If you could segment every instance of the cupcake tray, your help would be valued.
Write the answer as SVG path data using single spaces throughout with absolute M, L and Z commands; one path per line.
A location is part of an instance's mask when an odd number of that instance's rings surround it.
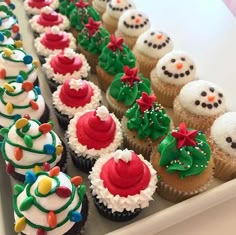
M 220 180 L 214 179 L 210 189 L 203 193 L 180 203 L 174 204 L 161 198 L 156 194 L 153 196 L 154 200 L 151 202 L 149 207 L 145 209 L 134 219 L 128 222 L 113 222 L 101 216 L 96 209 L 89 191 L 89 184 L 86 173 L 81 172 L 73 166 L 71 159 L 68 162 L 68 174 L 72 176 L 81 175 L 88 189 L 87 194 L 90 203 L 89 206 L 89 212 L 88 219 L 83 234 L 86 235 L 100 235 L 105 234 L 114 235 L 147 234 L 149 235 L 158 233 L 193 216 L 198 214 L 232 199 L 236 199 L 236 194 L 232 193 L 236 191 L 236 179 L 225 183 L 221 182 Z M 5 164 L 2 158 L 0 158 L 0 170 L 1 174 L 0 181 L 0 235 L 14 235 L 14 221 L 12 205 L 12 189 L 14 184 L 18 182 L 9 178 L 5 171 Z M 15 13 L 18 17 L 22 36 L 23 36 L 23 45 L 27 52 L 37 59 L 33 44 L 34 36 L 28 24 L 28 19 L 23 10 L 23 1 L 12 0 L 16 6 Z M 54 129 L 63 139 L 64 133 L 59 127 L 55 115 L 52 110 L 51 103 L 51 93 L 45 81 L 44 74 L 40 70 L 38 74 L 39 74 L 41 89 L 47 103 L 51 109 L 51 119 L 55 122 Z

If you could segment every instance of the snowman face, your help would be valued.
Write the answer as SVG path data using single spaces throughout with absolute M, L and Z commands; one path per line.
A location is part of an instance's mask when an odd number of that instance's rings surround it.
M 184 86 L 181 90 L 179 96 L 181 105 L 187 110 L 192 113 L 199 115 L 208 116 L 218 115 L 226 111 L 225 101 L 224 97 L 223 92 L 218 86 L 210 82 L 202 80 L 197 80 L 189 83 Z
M 216 119 L 211 128 L 211 136 L 214 141 L 220 149 L 229 154 L 235 157 L 236 157 L 236 112 L 228 112 Z
M 137 40 L 136 45 L 136 49 L 138 50 L 145 55 L 151 57 L 155 59 L 158 59 L 162 57 L 173 49 L 173 45 L 172 41 L 168 35 L 163 32 L 153 29 L 151 29 L 141 34 Z
M 132 36 L 136 36 L 136 37 L 150 28 L 150 24 L 149 20 L 147 16 L 141 12 L 134 9 L 133 9 L 125 12 L 120 18 L 118 24 L 118 29 L 127 35 Z
M 167 83 L 179 85 L 183 85 L 192 80 L 195 79 L 196 73 L 195 65 L 193 61 L 186 53 L 177 51 L 173 51 L 169 53 L 168 53 L 159 60 L 156 67 L 156 71 L 159 79 Z
M 119 19 L 122 14 L 126 11 L 130 9 L 134 9 L 135 7 L 134 3 L 130 0 L 110 0 L 107 4 L 106 11 L 109 15 L 117 19 Z

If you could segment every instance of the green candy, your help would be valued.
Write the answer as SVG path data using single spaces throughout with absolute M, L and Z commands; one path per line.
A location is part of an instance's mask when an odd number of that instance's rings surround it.
M 25 199 L 23 201 L 19 207 L 20 210 L 23 211 L 28 210 L 34 203 L 34 199 L 31 195 L 30 197 L 28 197 Z
M 33 145 L 33 141 L 31 137 L 32 136 L 26 135 L 25 135 L 23 139 L 24 139 L 24 143 L 26 144 L 26 147 L 27 145 L 30 149 Z

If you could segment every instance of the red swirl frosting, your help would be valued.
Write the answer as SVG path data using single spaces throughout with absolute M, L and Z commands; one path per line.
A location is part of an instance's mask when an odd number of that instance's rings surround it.
M 76 135 L 79 142 L 83 145 L 87 146 L 88 150 L 93 148 L 97 150 L 108 147 L 112 142 L 114 140 L 116 129 L 116 125 L 110 114 L 109 113 L 105 120 L 102 120 L 97 116 L 96 111 L 89 111 L 81 116 L 78 120 L 76 126 Z
M 114 195 L 118 195 L 122 197 L 126 197 L 138 194 L 147 187 L 150 181 L 151 175 L 148 166 L 131 150 L 132 157 L 130 161 L 126 162 L 120 158 L 117 162 L 113 157 L 103 165 L 100 176 L 103 181 L 104 187 L 108 189 L 110 193 Z
M 93 90 L 89 83 L 86 81 L 82 80 L 68 79 L 63 83 L 59 96 L 62 102 L 66 105 L 70 107 L 82 107 L 91 102 L 91 98 L 93 95 Z M 80 83 L 79 86 L 81 86 L 77 89 L 74 89 L 71 84 L 72 81 L 74 80 L 74 82 Z
M 55 11 L 54 11 L 50 13 L 48 13 L 42 12 L 39 16 L 37 22 L 39 24 L 46 27 L 51 27 L 56 25 L 56 26 L 62 23 L 63 21 L 63 17 L 60 15 Z
M 37 8 L 40 9 L 46 6 L 48 6 L 54 1 L 52 0 L 29 0 L 28 5 L 33 8 Z

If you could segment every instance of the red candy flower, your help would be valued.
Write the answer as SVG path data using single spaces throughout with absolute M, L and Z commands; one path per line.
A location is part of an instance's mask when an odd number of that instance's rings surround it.
M 84 2 L 84 0 L 79 0 L 79 2 L 75 3 L 76 7 L 79 8 L 85 8 L 90 5 L 89 4 L 88 2 Z
M 186 127 L 185 123 L 180 123 L 178 131 L 173 131 L 171 135 L 177 139 L 177 148 L 179 148 L 179 149 L 184 146 L 196 146 L 196 144 L 195 140 L 194 140 L 196 136 L 198 131 L 196 130 L 188 130 Z
M 85 26 L 88 30 L 89 36 L 91 36 L 98 30 L 100 25 L 101 25 L 101 22 L 99 21 L 94 21 L 92 17 L 90 17 L 88 21 L 88 24 L 85 24 Z
M 113 51 L 116 52 L 114 51 L 118 50 L 122 51 L 123 49 L 122 45 L 123 43 L 123 38 L 117 38 L 112 34 L 110 37 L 110 42 L 108 44 L 108 48 Z
M 136 100 L 136 101 L 140 108 L 141 112 L 143 112 L 149 109 L 153 106 L 154 101 L 156 100 L 156 96 L 152 95 L 149 96 L 146 92 L 142 92 L 142 94 L 141 98 Z
M 124 70 L 125 74 L 123 75 L 121 79 L 123 83 L 124 82 L 129 82 L 131 87 L 132 85 L 133 87 L 133 85 L 135 81 L 139 81 L 141 80 L 139 76 L 137 76 L 138 69 L 136 67 L 134 68 L 129 68 L 128 66 L 124 66 Z

